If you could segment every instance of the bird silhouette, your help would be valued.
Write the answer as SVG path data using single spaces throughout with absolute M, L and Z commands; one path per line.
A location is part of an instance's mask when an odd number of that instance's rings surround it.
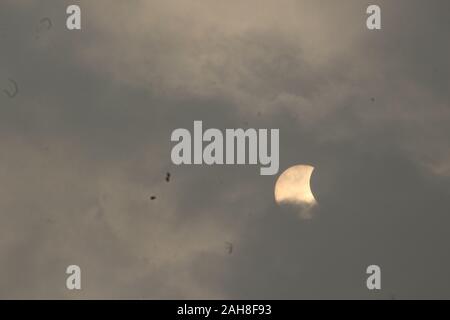
M 231 254 L 233 250 L 233 244 L 229 242 L 226 242 L 226 247 L 229 255 L 230 254 Z

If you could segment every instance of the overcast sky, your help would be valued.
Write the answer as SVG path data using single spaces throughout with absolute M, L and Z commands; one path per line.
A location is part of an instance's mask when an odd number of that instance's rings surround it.
M 449 0 L 346 1 L 321 0 L 135 1 L 103 0 L 89 1 L 0 1 L 0 235 L 0 298 L 232 298 L 236 299 L 367 298 L 450 298 L 450 43 Z M 193 120 L 202 120 L 205 128 L 280 128 L 280 172 L 297 163 L 315 166 L 311 186 L 319 204 L 310 220 L 301 219 L 294 211 L 278 207 L 272 194 L 277 176 L 259 176 L 259 166 L 176 166 L 171 163 L 171 132 L 178 127 L 192 130 Z M 79 3 L 82 11 L 82 31 L 68 31 L 65 25 L 67 5 Z M 382 269 L 382 291 L 370 293 L 366 287 L 366 268 L 375 263 Z M 82 269 L 82 291 L 66 290 L 66 266 L 77 263 Z M 366 7 L 377 3 L 382 9 L 382 31 L 366 30 Z M 2 93 L 11 87 L 10 78 L 17 82 L 20 91 L 13 99 Z M 50 18 L 53 26 L 48 30 L 39 23 L 44 16 Z M 228 254 L 226 242 L 233 243 L 233 252 Z M 172 173 L 170 182 L 165 181 L 166 172 Z

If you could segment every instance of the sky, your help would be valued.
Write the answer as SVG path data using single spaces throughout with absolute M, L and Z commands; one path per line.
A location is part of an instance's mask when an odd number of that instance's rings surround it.
M 2 0 L 0 4 L 0 210 L 0 299 L 392 299 L 450 299 L 450 141 L 450 43 L 450 2 L 443 0 L 373 0 L 313 0 L 183 1 L 131 0 L 61 1 Z M 211 128 L 276 128 L 280 130 L 280 172 L 298 163 L 314 166 L 311 188 L 318 203 L 312 219 L 302 219 L 294 210 L 275 204 L 274 187 L 278 175 L 260 176 L 258 166 L 177 166 L 171 163 L 171 132 L 178 128 L 192 129 L 194 119 Z M 65 286 L 67 265 L 78 264 L 82 271 L 82 290 L 69 291 Z M 381 266 L 382 290 L 370 292 L 366 286 L 366 267 L 373 264 Z M 366 28 L 366 9 L 371 3 L 381 6 L 382 30 L 371 31 Z M 82 30 L 66 30 L 66 8 L 73 3 L 81 6 Z M 11 88 L 10 78 L 18 84 L 19 93 L 11 99 L 2 90 Z M 46 16 L 53 22 L 48 30 L 39 21 Z

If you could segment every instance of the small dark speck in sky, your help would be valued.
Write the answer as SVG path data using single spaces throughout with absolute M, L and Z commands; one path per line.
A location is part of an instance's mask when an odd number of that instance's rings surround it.
M 226 242 L 226 245 L 228 254 L 231 254 L 233 250 L 233 244 L 229 242 Z

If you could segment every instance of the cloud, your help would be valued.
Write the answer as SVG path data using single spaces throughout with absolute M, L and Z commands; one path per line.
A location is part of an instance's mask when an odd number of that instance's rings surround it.
M 5 26 L 0 63 L 3 86 L 13 77 L 22 89 L 16 98 L 0 97 L 0 140 L 4 151 L 0 157 L 0 233 L 4 236 L 0 248 L 0 264 L 4 276 L 0 278 L 0 296 L 6 298 L 371 298 L 364 286 L 366 266 L 375 262 L 382 266 L 384 294 L 396 293 L 398 297 L 448 297 L 449 291 L 444 285 L 450 261 L 446 251 L 447 235 L 449 139 L 448 82 L 447 4 L 435 1 L 425 7 L 420 1 L 381 1 L 383 30 L 377 33 L 365 29 L 365 2 L 283 1 L 172 2 L 168 1 L 82 1 L 82 32 L 65 31 L 65 3 L 2 1 L 0 13 Z M 319 203 L 317 218 L 303 221 L 276 206 L 272 195 L 276 177 L 261 177 L 255 166 L 174 167 L 170 162 L 170 133 L 178 127 L 190 128 L 194 120 L 202 120 L 207 128 L 280 128 L 280 172 L 294 164 L 311 164 L 316 168 L 311 185 Z M 65 290 L 65 268 L 70 264 L 80 264 L 83 273 L 82 292 L 75 293 Z M 52 18 L 53 28 L 36 39 L 36 27 L 43 16 Z M 229 256 L 224 243 L 233 242 L 233 253 Z M 173 175 L 169 184 L 164 180 L 167 171 Z

